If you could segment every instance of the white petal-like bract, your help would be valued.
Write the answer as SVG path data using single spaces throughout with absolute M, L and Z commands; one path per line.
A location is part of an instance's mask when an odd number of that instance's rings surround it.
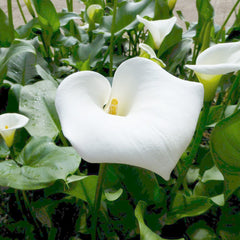
M 94 163 L 118 163 L 131 165 L 141 167 L 153 171 L 168 180 L 171 172 L 179 159 L 191 141 L 202 105 L 203 101 L 203 88 L 202 84 L 183 80 L 175 77 L 167 72 L 154 62 L 148 59 L 136 57 L 123 62 L 117 69 L 113 79 L 112 90 L 107 79 L 98 73 L 87 71 L 77 72 L 67 77 L 60 85 L 57 90 L 56 99 L 56 108 L 59 115 L 63 133 L 84 160 Z M 102 108 L 114 99 L 118 100 L 118 115 L 113 115 L 109 114 Z
M 0 133 L 5 141 L 8 147 L 11 147 L 13 143 L 15 131 L 20 128 L 24 127 L 28 122 L 29 120 L 27 117 L 20 114 L 14 113 L 6 113 L 1 115 L 0 116 Z
M 185 66 L 197 72 L 202 74 L 215 75 L 221 75 L 240 70 L 240 42 L 234 42 L 232 43 L 220 43 L 212 46 L 206 49 L 206 50 L 199 54 L 196 61 L 196 65 L 187 65 Z
M 159 48 L 164 39 L 171 31 L 173 27 L 177 20 L 177 19 L 175 16 L 171 18 L 162 20 L 156 20 L 150 21 L 141 17 L 142 16 L 137 15 L 137 20 L 145 25 L 145 26 L 150 32 L 153 38 L 153 39 L 155 46 L 156 49 L 160 49 Z

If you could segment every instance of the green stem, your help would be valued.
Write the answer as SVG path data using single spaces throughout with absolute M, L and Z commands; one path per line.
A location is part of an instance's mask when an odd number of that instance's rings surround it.
M 223 24 L 222 24 L 221 28 L 217 34 L 216 39 L 217 43 L 218 41 L 218 40 L 222 32 L 225 27 L 231 16 L 235 10 L 237 6 L 240 2 L 240 0 L 238 0 L 233 7 L 229 13 Z
M 25 24 L 27 23 L 27 21 L 24 14 L 20 3 L 19 0 L 17 0 L 18 7 L 20 11 L 22 17 Z
M 63 134 L 61 130 L 59 130 L 59 137 L 64 146 L 69 146 L 69 145 Z
M 191 64 L 195 64 L 196 63 L 196 59 L 198 55 L 199 51 L 199 44 L 195 41 L 193 52 L 193 55 Z M 189 79 L 189 81 L 193 81 L 194 75 L 194 71 L 192 70 L 190 70 Z
M 66 0 L 68 12 L 72 12 L 73 10 L 73 1 L 71 0 Z
M 8 15 L 9 25 L 10 30 L 11 34 L 11 38 L 14 39 L 14 26 L 13 21 L 12 8 L 12 4 L 11 0 L 7 0 Z
M 110 48 L 108 48 L 104 54 L 103 59 L 102 63 L 103 62 L 104 64 L 110 52 Z M 117 38 L 115 39 L 113 44 L 115 45 L 118 41 L 119 38 Z
M 33 222 L 37 230 L 38 230 L 41 237 L 44 237 L 44 235 L 41 228 L 38 223 L 36 219 L 34 214 L 32 212 L 32 208 L 30 204 L 26 194 L 25 191 L 22 191 L 22 195 L 24 200 L 25 207 L 28 211 Z
M 73 12 L 73 0 L 66 0 L 68 12 Z M 74 32 L 74 24 L 75 24 L 73 20 L 72 20 L 69 22 L 70 30 L 71 35 L 75 36 L 73 35 L 75 35 Z
M 50 46 L 46 43 L 49 41 L 45 40 L 48 38 L 47 37 L 46 33 L 42 32 L 41 31 L 40 37 L 42 41 L 45 53 L 45 56 L 48 63 L 52 62 L 51 61 L 51 53 Z
M 113 75 L 113 58 L 114 46 L 113 42 L 114 44 L 114 36 L 115 24 L 117 9 L 117 2 L 119 1 L 115 0 L 114 1 L 113 11 L 112 20 L 111 33 L 110 44 L 109 49 L 110 47 L 110 59 L 109 74 L 111 78 Z
M 92 240 L 96 240 L 97 234 L 97 226 L 98 214 L 100 207 L 102 195 L 103 185 L 104 179 L 104 175 L 106 167 L 106 165 L 107 164 L 103 163 L 99 165 L 101 166 L 100 167 L 98 176 L 98 180 L 95 197 L 94 208 L 92 224 Z
M 175 195 L 177 191 L 182 184 L 187 172 L 191 165 L 193 160 L 196 156 L 202 139 L 203 133 L 204 132 L 208 117 L 209 110 L 210 108 L 211 102 L 205 102 L 203 108 L 202 112 L 198 121 L 198 123 L 196 133 L 193 142 L 191 150 L 189 154 L 182 162 L 183 163 L 182 170 L 176 183 L 171 192 L 172 194 L 170 195 Z
M 16 188 L 14 192 L 15 194 L 16 202 L 20 211 L 21 211 L 22 215 L 23 218 L 25 222 L 29 222 L 28 221 L 25 214 L 24 213 L 22 203 L 19 197 L 19 192 Z

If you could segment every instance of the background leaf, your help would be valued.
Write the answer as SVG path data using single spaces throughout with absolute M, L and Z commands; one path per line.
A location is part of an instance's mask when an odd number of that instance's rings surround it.
M 7 64 L 11 58 L 12 58 L 20 54 L 28 52 L 31 53 L 36 54 L 35 48 L 34 47 L 31 43 L 30 41 L 24 40 L 14 40 L 10 47 L 3 55 L 0 59 L 0 83 L 3 78 L 4 78 L 6 73 L 7 73 Z
M 49 27 L 51 28 L 53 32 L 55 32 L 59 29 L 60 25 L 59 18 L 55 8 L 53 4 L 50 0 L 32 0 L 33 3 L 35 8 L 38 15 L 39 20 L 43 27 L 43 29 L 47 30 Z
M 26 127 L 27 131 L 33 136 L 47 136 L 53 139 L 55 139 L 59 132 L 60 126 L 58 116 L 56 112 L 55 106 L 55 102 L 56 84 L 48 80 L 44 80 L 39 82 L 29 85 L 22 87 L 21 92 L 20 98 L 19 111 L 30 119 Z
M 8 68 L 7 77 L 9 78 L 16 83 L 20 83 L 21 85 L 25 85 L 30 83 L 30 82 L 34 81 L 34 77 L 38 76 L 35 68 L 36 58 L 36 56 L 31 53 L 27 52 L 25 53 L 20 54 L 22 55 L 18 55 L 14 58 L 10 59 L 9 63 L 8 64 Z
M 176 222 L 178 220 L 185 217 L 191 217 L 200 215 L 204 213 L 208 210 L 209 210 L 212 205 L 212 204 L 209 198 L 204 196 L 187 196 L 182 192 L 179 191 L 176 196 L 173 202 L 172 206 L 168 212 L 167 215 L 166 223 L 168 224 L 172 224 Z
M 209 33 L 204 31 L 209 31 L 208 28 L 211 23 L 211 21 L 213 18 L 214 10 L 210 2 L 210 0 L 197 0 L 196 3 L 197 8 L 198 12 L 198 23 L 196 27 L 196 31 L 195 42 L 196 40 L 199 45 L 204 44 L 204 35 Z M 207 40 L 206 38 L 205 40 Z
M 56 180 L 61 179 L 65 181 L 68 175 L 72 174 L 76 171 L 79 166 L 81 160 L 79 156 L 73 148 L 69 147 L 59 147 L 54 144 L 48 137 L 42 137 L 38 138 L 32 138 L 30 142 L 26 145 L 15 161 L 13 160 L 7 160 L 0 163 L 0 185 L 14 188 L 24 190 L 29 190 L 45 188 L 51 184 Z
M 240 136 L 239 131 L 236 130 L 240 128 L 240 110 L 238 112 L 223 120 L 218 123 L 214 129 L 211 136 L 210 141 L 210 146 L 212 155 L 215 162 L 217 166 L 222 173 L 224 177 L 225 181 L 225 192 L 226 198 L 240 186 L 239 182 L 240 178 Z
M 0 47 L 9 47 L 11 44 L 14 38 L 13 33 L 12 35 L 11 27 L 10 29 L 8 19 L 7 17 L 2 9 L 0 7 L 0 34 Z

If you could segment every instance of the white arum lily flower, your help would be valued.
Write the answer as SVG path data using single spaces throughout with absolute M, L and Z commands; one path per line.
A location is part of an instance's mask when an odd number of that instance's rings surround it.
M 142 16 L 137 15 L 137 20 L 145 25 L 145 26 L 150 32 L 153 38 L 155 47 L 157 49 L 159 49 L 161 44 L 166 36 L 170 33 L 173 27 L 177 20 L 176 16 L 169 19 L 159 20 L 150 21 L 141 17 Z
M 153 61 L 160 65 L 162 67 L 166 67 L 165 63 L 160 59 L 158 58 L 157 57 L 154 51 L 149 45 L 142 43 L 140 43 L 139 46 L 141 49 L 143 53 L 140 54 L 141 57 L 145 57 L 148 58 Z
M 87 9 L 87 14 L 90 20 L 94 21 L 94 18 L 95 16 L 98 12 L 99 11 L 103 10 L 102 9 L 101 5 L 97 4 L 94 4 L 90 5 Z
M 219 82 L 222 75 L 240 70 L 240 42 L 235 42 L 233 43 L 223 43 L 217 44 L 211 47 L 200 53 L 196 60 L 196 65 L 186 65 L 186 67 L 193 70 L 197 76 L 200 82 L 204 85 L 205 95 L 205 101 L 211 101 L 214 97 Z
M 28 123 L 29 119 L 26 117 L 20 114 L 14 113 L 6 113 L 1 115 L 0 116 L 0 133 L 4 140 L 7 146 L 10 147 L 12 146 L 16 129 L 22 128 L 23 127 Z
M 145 58 L 136 57 L 122 63 L 118 68 L 114 76 L 112 88 L 105 77 L 95 72 L 83 71 L 70 75 L 60 84 L 56 94 L 56 108 L 58 112 L 64 135 L 83 158 L 87 161 L 94 163 L 115 163 L 126 164 L 141 167 L 153 171 L 168 180 L 172 171 L 181 155 L 187 147 L 193 135 L 203 100 L 203 88 L 201 83 L 185 81 L 175 77 L 167 72 L 154 62 Z

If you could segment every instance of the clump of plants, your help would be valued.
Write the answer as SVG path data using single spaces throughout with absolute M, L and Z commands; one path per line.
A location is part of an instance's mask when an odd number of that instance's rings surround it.
M 0 11 L 0 183 L 1 189 L 0 219 L 1 239 L 138 239 L 145 240 L 186 239 L 240 239 L 238 224 L 240 217 L 239 203 L 240 157 L 240 15 L 238 0 L 221 26 L 214 23 L 214 8 L 209 0 L 196 0 L 198 22 L 187 22 L 180 11 L 174 12 L 175 1 L 159 0 L 146 0 L 134 1 L 118 0 L 106 1 L 100 0 L 82 1 L 83 7 L 80 12 L 73 12 L 73 0 L 66 0 L 66 8 L 58 13 L 50 0 L 24 0 L 32 19 L 27 22 L 20 4 L 18 4 L 24 24 L 14 28 L 11 0 L 7 0 L 8 12 Z M 236 21 L 230 27 L 228 21 L 233 14 Z M 185 23 L 184 30 L 179 24 L 180 18 Z

